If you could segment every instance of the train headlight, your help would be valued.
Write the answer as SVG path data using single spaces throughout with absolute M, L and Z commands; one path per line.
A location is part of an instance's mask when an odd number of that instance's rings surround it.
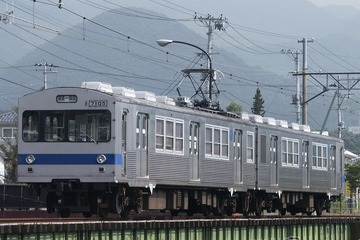
M 107 159 L 105 155 L 101 154 L 97 156 L 97 161 L 100 165 L 101 164 L 105 163 Z
M 36 158 L 32 155 L 27 155 L 25 159 L 25 160 L 27 164 L 31 164 L 34 163 L 35 159 Z

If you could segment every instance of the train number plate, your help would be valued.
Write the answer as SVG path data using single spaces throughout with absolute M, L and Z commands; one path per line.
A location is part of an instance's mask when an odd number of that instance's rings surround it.
M 89 100 L 88 102 L 88 106 L 91 107 L 107 107 L 108 105 L 108 101 L 106 100 Z

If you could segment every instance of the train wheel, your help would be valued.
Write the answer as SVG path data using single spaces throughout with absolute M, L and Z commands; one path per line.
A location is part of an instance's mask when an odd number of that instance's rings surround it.
M 128 218 L 130 211 L 130 210 L 126 208 L 122 210 L 120 214 L 121 217 L 124 218 Z
M 233 212 L 233 207 L 231 206 L 227 206 L 225 210 L 225 214 L 228 216 L 232 216 Z
M 262 199 L 259 197 L 258 196 L 255 200 L 255 215 L 257 216 L 261 216 L 262 214 Z
M 248 215 L 249 217 L 250 207 L 250 203 L 251 197 L 250 193 L 246 193 L 246 194 L 242 199 L 242 210 L 243 216 L 247 217 Z
M 202 206 L 202 210 L 203 216 L 205 216 L 206 217 L 210 215 L 210 207 L 206 205 L 204 205 Z
M 213 214 L 216 216 L 222 216 L 226 213 L 229 202 L 230 201 L 226 198 L 221 200 L 220 199 L 220 204 L 219 206 L 214 208 L 213 210 Z
M 118 192 L 114 194 L 113 195 L 112 200 L 113 212 L 117 214 L 120 214 L 123 208 L 123 199 L 122 195 Z
M 280 214 L 281 216 L 285 216 L 286 214 L 286 208 L 282 208 L 281 210 L 280 208 Z
M 171 217 L 172 216 L 178 216 L 179 211 L 174 209 L 170 210 Z
M 232 216 L 232 215 L 236 210 L 236 199 L 232 198 L 234 199 L 229 198 L 226 200 L 227 202 L 226 206 L 224 206 L 224 210 L 223 212 L 228 216 Z
M 315 207 L 316 215 L 318 216 L 322 216 L 323 206 L 323 200 L 321 199 L 317 199 L 319 200 L 315 201 Z
M 143 194 L 141 190 L 137 190 L 139 191 L 136 191 L 136 199 L 134 209 L 136 213 L 140 214 L 143 210 L 143 196 L 142 196 Z
M 50 213 L 54 213 L 55 211 L 55 206 L 57 201 L 56 194 L 53 192 L 49 192 L 47 195 L 46 200 L 46 204 L 47 212 Z
M 98 212 L 98 216 L 101 218 L 106 217 L 108 214 L 108 209 L 106 208 L 100 208 L 99 206 Z
M 90 212 L 83 212 L 82 215 L 86 218 L 90 218 L 92 215 L 93 214 L 89 211 Z
M 193 210 L 190 210 L 190 209 L 186 211 L 187 216 L 193 216 L 194 214 Z
M 68 218 L 70 215 L 70 209 L 66 208 L 61 208 L 63 209 L 59 209 L 59 213 L 60 217 L 64 218 Z
M 188 203 L 188 210 L 186 212 L 187 216 L 193 216 L 196 210 L 196 200 L 193 198 L 189 198 Z

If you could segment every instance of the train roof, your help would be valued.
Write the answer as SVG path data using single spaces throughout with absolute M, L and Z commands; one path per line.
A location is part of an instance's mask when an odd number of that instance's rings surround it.
M 318 131 L 311 131 L 310 126 L 294 123 L 290 123 L 285 120 L 281 120 L 270 117 L 263 117 L 259 115 L 251 114 L 245 112 L 239 113 L 227 112 L 222 110 L 218 110 L 207 108 L 195 107 L 188 97 L 181 96 L 177 98 L 173 98 L 168 96 L 160 96 L 156 95 L 152 92 L 144 91 L 135 91 L 134 89 L 126 87 L 113 87 L 111 84 L 102 82 L 83 82 L 80 88 L 101 92 L 108 95 L 112 95 L 116 101 L 126 101 L 137 104 L 147 105 L 159 108 L 185 112 L 192 113 L 195 111 L 199 114 L 212 114 L 221 118 L 224 117 L 233 121 L 239 121 L 248 124 L 265 125 L 270 128 L 274 128 L 291 131 L 299 131 L 305 134 L 315 134 L 319 136 L 329 136 L 327 131 L 321 133 Z M 75 88 L 73 87 L 59 87 L 62 88 Z
M 323 131 L 320 135 L 320 131 L 311 131 L 310 125 L 304 125 L 300 124 L 277 119 L 270 117 L 263 117 L 259 115 L 251 114 L 244 112 L 239 114 L 231 112 L 227 112 L 222 110 L 217 110 L 198 107 L 194 106 L 189 97 L 182 96 L 175 98 L 167 96 L 156 96 L 153 92 L 143 91 L 136 91 L 132 88 L 122 87 L 112 87 L 111 84 L 100 82 L 83 82 L 81 87 L 105 92 L 113 95 L 117 99 L 128 98 L 132 100 L 133 102 L 142 103 L 163 108 L 167 105 L 166 109 L 167 108 L 176 109 L 171 106 L 177 106 L 176 110 L 180 108 L 177 107 L 183 107 L 182 112 L 186 109 L 190 111 L 198 111 L 212 113 L 221 116 L 229 117 L 235 119 L 242 120 L 249 123 L 256 124 L 266 125 L 275 127 L 279 127 L 285 130 L 285 129 L 303 132 L 305 133 L 325 136 L 329 136 L 329 132 Z

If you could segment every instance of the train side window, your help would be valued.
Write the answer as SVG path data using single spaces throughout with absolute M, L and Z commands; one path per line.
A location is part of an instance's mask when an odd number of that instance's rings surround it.
M 284 166 L 299 167 L 299 141 L 298 139 L 286 138 L 282 138 L 281 141 L 281 151 L 282 165 Z
M 163 151 L 164 147 L 164 120 L 162 119 L 158 119 L 157 117 L 156 122 L 156 149 L 159 150 Z
M 277 162 L 277 153 L 278 141 L 278 137 L 276 136 L 270 136 L 270 163 L 276 164 Z
M 313 163 L 312 167 L 313 169 L 322 170 L 328 170 L 328 147 L 326 144 L 316 143 L 312 143 L 313 153 L 312 158 L 313 156 Z
M 329 167 L 331 168 L 335 168 L 336 164 L 335 166 L 336 152 L 336 146 L 331 146 L 329 160 Z
M 141 132 L 142 136 L 142 147 L 143 149 L 147 149 L 147 144 L 148 140 L 147 142 L 148 125 L 148 116 L 146 115 L 142 115 L 142 128 Z
M 233 144 L 234 150 L 233 148 L 234 154 L 234 159 L 237 160 L 241 161 L 242 155 L 242 132 L 243 131 L 235 129 L 237 130 L 234 130 L 233 140 Z
M 181 153 L 183 152 L 184 146 L 184 127 L 182 122 L 175 122 L 175 151 Z
M 255 152 L 254 145 L 255 145 L 254 132 L 249 132 L 248 130 L 247 135 L 247 162 L 252 163 L 254 163 L 254 150 Z
M 221 155 L 223 159 L 228 159 L 229 155 L 229 129 L 222 129 L 221 136 L 222 134 L 222 144 L 221 148 L 222 150 Z
M 165 129 L 166 134 L 165 139 L 165 150 L 170 151 L 172 151 L 174 147 L 174 125 L 172 121 L 166 120 L 165 123 L 166 126 Z
M 294 165 L 299 165 L 299 143 L 300 142 L 296 141 L 294 143 L 294 150 L 293 155 Z
M 212 128 L 211 128 L 207 126 L 206 129 L 206 155 L 211 156 L 212 156 L 212 146 L 213 148 L 212 139 L 213 139 L 212 134 L 213 133 Z
M 213 141 L 214 149 L 214 157 L 218 157 L 219 159 L 220 155 L 221 144 L 220 139 L 220 129 L 214 128 L 214 143 Z
M 156 133 L 156 152 L 163 152 L 173 154 L 184 154 L 184 121 L 180 119 L 168 118 L 169 117 L 156 116 L 156 127 L 155 131 Z
M 218 126 L 207 124 L 206 127 L 206 143 L 205 148 L 206 156 L 207 158 L 211 158 L 227 160 L 229 159 L 229 128 Z
M 287 153 L 288 151 L 287 149 L 288 145 L 286 139 L 282 139 L 281 144 L 281 160 L 283 165 L 286 165 L 288 161 L 287 159 L 288 155 Z
M 25 111 L 23 114 L 22 120 L 23 124 L 22 129 L 22 137 L 23 141 L 28 142 L 34 142 L 38 141 L 39 137 L 39 131 L 38 133 L 39 127 L 39 113 L 35 111 Z

